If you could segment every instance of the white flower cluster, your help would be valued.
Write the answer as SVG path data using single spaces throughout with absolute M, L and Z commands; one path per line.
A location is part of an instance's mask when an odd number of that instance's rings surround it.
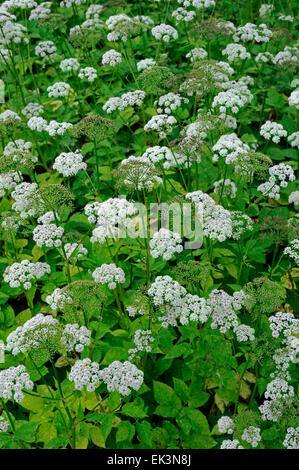
M 234 292 L 233 296 L 231 296 L 224 291 L 218 289 L 214 289 L 211 293 L 208 299 L 208 304 L 211 309 L 211 315 L 212 321 L 211 328 L 214 329 L 219 328 L 220 332 L 224 333 L 231 328 L 235 329 L 238 328 L 238 318 L 235 312 L 241 309 L 244 303 L 246 296 L 242 290 L 238 292 Z
M 154 187 L 155 183 L 162 184 L 162 178 L 154 174 L 153 170 L 155 170 L 154 164 L 150 162 L 150 161 L 147 157 L 143 156 L 137 157 L 131 156 L 126 159 L 123 159 L 120 166 L 124 168 L 126 172 L 126 175 L 123 183 L 130 188 L 133 188 L 137 190 L 142 191 L 143 189 L 150 190 Z
M 205 49 L 201 48 L 195 48 L 191 50 L 186 54 L 186 58 L 190 59 L 191 64 L 192 63 L 202 59 L 205 59 L 208 55 L 207 51 Z
M 190 6 L 199 9 L 215 7 L 215 0 L 178 0 L 179 5 L 180 4 L 183 4 L 183 6 L 188 7 Z
M 255 337 L 254 335 L 255 331 L 254 328 L 244 324 L 240 324 L 234 328 L 234 332 L 236 335 L 237 341 L 241 342 L 254 341 Z
M 140 72 L 144 70 L 149 69 L 156 65 L 156 61 L 154 59 L 150 58 L 145 58 L 147 59 L 140 60 L 137 64 L 136 63 L 138 72 Z
M 117 390 L 121 395 L 126 396 L 130 394 L 132 389 L 138 391 L 143 383 L 144 375 L 143 371 L 139 370 L 136 366 L 128 361 L 126 361 L 123 363 L 119 361 L 114 361 L 107 367 L 99 372 L 99 376 L 104 382 L 107 386 L 108 391 L 111 392 Z
M 259 15 L 262 17 L 267 15 L 268 14 L 274 9 L 274 5 L 268 4 L 262 4 L 260 7 L 259 11 Z
M 105 65 L 109 65 L 113 67 L 122 62 L 122 54 L 114 49 L 111 49 L 103 54 L 102 59 L 102 64 Z
M 43 106 L 37 103 L 33 102 L 29 103 L 28 103 L 21 111 L 24 116 L 29 119 L 34 116 L 38 116 L 43 113 L 44 109 Z
M 292 91 L 288 99 L 289 106 L 294 106 L 298 111 L 299 109 L 299 89 Z
M 140 90 L 134 90 L 136 91 L 124 93 L 121 97 L 115 97 L 109 98 L 102 108 L 109 114 L 116 110 L 122 111 L 129 106 L 141 106 L 146 95 L 144 91 Z
M 232 434 L 234 431 L 235 425 L 233 419 L 227 416 L 223 416 L 218 420 L 217 424 L 219 432 L 223 434 L 225 433 Z
M 229 63 L 231 63 L 238 59 L 243 60 L 244 60 L 251 57 L 251 54 L 247 51 L 245 47 L 239 44 L 231 43 L 226 46 L 226 48 L 222 50 L 222 55 L 227 56 L 227 59 Z
M 288 136 L 288 141 L 292 147 L 297 147 L 299 150 L 299 131 L 293 133 Z M 299 105 L 299 100 L 298 102 Z M 299 97 L 297 98 L 299 99 Z
M 40 313 L 25 322 L 23 326 L 19 326 L 12 332 L 11 332 L 7 338 L 7 344 L 6 349 L 14 355 L 38 349 L 52 337 L 58 334 L 59 328 L 59 321 L 50 315 L 44 315 Z
M 219 112 L 225 114 L 229 112 L 232 114 L 237 114 L 244 106 L 252 101 L 253 96 L 246 85 L 242 85 L 238 83 L 225 91 L 219 92 L 214 98 L 212 104 L 212 108 L 216 108 L 219 107 Z
M 51 12 L 51 6 L 52 2 L 43 2 L 30 11 L 29 21 L 41 19 L 47 17 Z
M 97 71 L 95 68 L 91 67 L 84 67 L 86 68 L 82 68 L 79 70 L 78 77 L 82 80 L 86 80 L 89 82 L 93 82 L 96 80 L 97 76 Z
M 177 121 L 173 116 L 165 114 L 158 114 L 160 115 L 155 115 L 148 121 L 144 127 L 144 130 L 147 131 L 153 130 L 155 132 L 159 133 L 159 137 L 162 139 L 166 138 L 167 134 L 171 133 L 175 124 L 177 124 Z
M 177 22 L 183 21 L 188 22 L 192 21 L 195 17 L 196 16 L 196 12 L 193 10 L 186 10 L 182 7 L 178 7 L 177 9 L 172 12 L 172 16 L 176 19 Z
M 167 169 L 178 166 L 182 165 L 187 168 L 188 164 L 188 160 L 187 156 L 181 154 L 173 153 L 168 147 L 164 146 L 154 146 L 147 149 L 142 156 L 148 158 L 151 163 L 156 164 L 160 162 L 164 162 L 162 164 L 163 168 Z
M 80 5 L 86 3 L 87 0 L 64 0 L 60 1 L 60 7 L 62 7 L 71 8 L 73 4 L 78 5 Z
M 226 440 L 222 441 L 220 448 L 221 449 L 244 449 L 244 447 L 240 445 L 239 441 L 236 439 L 232 440 Z
M 170 25 L 163 23 L 154 27 L 153 27 L 151 31 L 153 36 L 157 39 L 165 42 L 169 42 L 172 39 L 178 39 L 178 34 L 177 30 Z
M 4 272 L 3 278 L 5 282 L 9 283 L 11 288 L 17 288 L 22 286 L 25 290 L 29 290 L 32 285 L 32 281 L 39 279 L 46 274 L 50 274 L 51 270 L 49 265 L 47 263 L 39 262 L 33 263 L 28 260 L 23 260 L 19 263 L 14 263 L 10 266 L 7 266 Z
M 115 239 L 120 235 L 121 231 L 131 223 L 131 217 L 137 213 L 137 209 L 133 203 L 121 198 L 111 198 L 101 203 L 94 203 L 86 205 L 85 209 L 85 213 L 88 217 L 88 220 L 92 223 L 96 222 L 97 226 L 93 231 L 90 239 L 91 243 L 97 242 L 100 243 L 104 243 L 107 237 Z
M 148 295 L 153 298 L 153 302 L 156 307 L 161 306 L 165 304 L 170 304 L 174 306 L 181 305 L 181 300 L 186 294 L 186 289 L 177 282 L 167 275 L 163 276 L 157 276 L 154 282 L 151 286 L 148 291 Z
M 21 119 L 16 112 L 12 111 L 8 109 L 1 113 L 0 114 L 0 122 L 4 122 L 13 121 L 15 120 L 20 121 Z
M 250 150 L 248 145 L 243 143 L 237 136 L 235 133 L 227 134 L 221 136 L 216 143 L 212 148 L 213 152 L 214 152 L 213 157 L 213 161 L 216 162 L 219 160 L 219 157 L 225 157 L 225 161 L 228 165 L 228 163 L 232 163 L 235 159 L 238 153 L 246 152 Z
M 288 182 L 291 181 L 291 182 L 295 180 L 294 172 L 291 166 L 282 163 L 269 168 L 269 173 L 270 175 L 269 180 L 262 184 L 257 187 L 257 190 L 261 192 L 265 196 L 278 200 L 280 197 L 280 187 L 285 188 L 288 186 Z
M 1 371 L 0 372 L 0 397 L 3 399 L 8 399 L 13 400 L 17 402 L 21 402 L 24 398 L 23 389 L 32 390 L 35 384 L 31 380 L 29 374 L 27 373 L 24 365 L 19 365 L 16 367 L 10 367 Z
M 51 137 L 58 135 L 64 135 L 67 130 L 73 127 L 72 123 L 62 122 L 61 123 L 54 120 L 51 120 L 45 129 Z M 28 124 L 29 126 L 29 121 Z
M 227 197 L 234 198 L 236 197 L 237 189 L 237 188 L 234 182 L 229 179 L 221 179 L 221 180 L 214 182 L 214 192 L 217 194 L 222 194 Z
M 21 41 L 28 45 L 29 39 L 25 36 L 28 32 L 25 26 L 21 24 L 8 20 L 1 24 L 0 35 L 0 43 L 5 45 L 16 44 L 21 44 Z
M 80 65 L 77 58 L 69 58 L 62 60 L 60 63 L 60 69 L 64 72 L 74 72 L 78 70 L 80 66 Z
M 36 130 L 38 132 L 46 131 L 52 137 L 58 135 L 64 135 L 67 130 L 73 127 L 72 123 L 62 122 L 60 123 L 54 120 L 50 120 L 49 125 L 46 120 L 44 118 L 35 116 L 31 118 L 30 118 L 27 123 L 28 127 L 32 130 Z
M 299 208 L 299 191 L 293 191 L 289 196 L 288 200 L 289 204 L 295 203 L 294 204 L 294 206 L 297 208 Z
M 273 59 L 273 63 L 274 65 L 278 65 L 279 67 L 290 66 L 298 66 L 299 58 L 298 49 L 299 48 L 286 46 L 283 51 L 278 52 L 274 57 Z
M 16 186 L 14 190 L 11 194 L 15 201 L 12 205 L 12 209 L 19 213 L 20 217 L 24 219 L 35 215 L 36 209 L 32 205 L 30 200 L 30 196 L 38 189 L 37 183 L 32 183 L 22 182 Z
M 287 433 L 284 439 L 283 444 L 285 448 L 290 449 L 299 449 L 299 427 L 297 426 L 296 428 L 292 427 L 287 428 Z
M 294 21 L 294 17 L 289 15 L 280 15 L 278 18 L 279 20 L 284 21 L 292 22 Z
M 4 156 L 12 156 L 12 160 L 18 165 L 16 165 L 17 169 L 21 164 L 26 166 L 30 163 L 36 163 L 38 160 L 37 156 L 32 155 L 30 150 L 32 145 L 32 142 L 26 142 L 22 139 L 17 139 L 17 140 L 9 142 L 5 147 L 3 152 Z M 19 174 L 20 177 L 20 171 Z
M 59 248 L 62 244 L 62 238 L 64 231 L 64 227 L 59 227 L 55 224 L 49 223 L 51 224 L 44 224 L 38 225 L 34 228 L 33 233 L 33 239 L 38 247 L 42 247 L 44 246 L 48 248 L 52 247 Z
M 287 135 L 287 130 L 286 132 L 281 124 L 274 122 L 272 122 L 268 120 L 261 126 L 260 131 L 260 135 L 264 137 L 267 140 L 273 140 L 271 141 L 277 144 L 279 143 L 282 137 L 286 137 Z
M 16 188 L 17 184 L 23 181 L 21 176 L 16 172 L 11 172 L 3 174 L 0 174 L 0 197 L 4 197 L 6 190 L 10 190 Z
M 42 215 L 43 216 L 38 217 L 37 222 L 40 224 L 49 224 L 55 220 L 55 216 L 54 212 L 50 211 Z M 57 220 L 61 220 L 60 219 L 57 215 L 56 218 Z
M 72 352 L 70 351 L 75 351 L 79 353 L 83 351 L 85 346 L 89 346 L 91 339 L 91 331 L 84 326 L 79 327 L 77 323 L 73 324 L 67 324 L 64 329 L 61 336 L 60 343 L 65 347 L 67 351 Z
M 221 242 L 232 236 L 232 223 L 230 213 L 229 211 L 224 209 L 221 205 L 216 205 L 215 201 L 207 194 L 199 190 L 191 193 L 186 193 L 186 198 L 191 200 L 197 206 L 198 214 L 202 219 L 202 231 L 203 235 L 213 240 L 216 239 Z
M 125 14 L 119 14 L 117 15 L 113 15 L 109 17 L 106 21 L 106 25 L 109 31 L 110 31 L 107 36 L 107 40 L 110 41 L 117 41 L 120 39 L 125 42 L 128 40 L 128 32 L 124 30 L 127 29 L 126 26 L 132 24 L 130 23 L 134 23 L 134 20 Z
M 47 56 L 50 56 L 54 54 L 57 50 L 57 49 L 53 42 L 53 41 L 48 40 L 50 41 L 45 41 L 39 42 L 35 48 L 35 55 L 39 56 L 43 58 Z
M 276 314 L 269 317 L 270 327 L 272 334 L 273 338 L 279 338 L 281 333 L 285 340 L 291 335 L 292 329 L 297 328 L 299 333 L 299 319 L 295 319 L 294 315 L 289 312 L 277 312 Z
M 270 181 L 279 181 L 281 187 L 286 188 L 288 185 L 288 181 L 293 182 L 291 181 L 295 181 L 295 175 L 293 170 L 291 166 L 283 163 L 269 167 Z
M 295 261 L 296 265 L 299 265 L 299 239 L 295 239 L 290 242 L 290 246 L 289 246 L 284 249 L 284 254 L 287 255 Z
M 81 391 L 86 386 L 87 391 L 94 392 L 98 383 L 100 382 L 99 371 L 99 364 L 96 362 L 92 362 L 90 358 L 86 358 L 82 360 L 77 360 L 71 368 L 70 375 L 69 373 L 68 379 L 74 382 L 75 386 L 75 389 Z
M 266 52 L 262 52 L 258 53 L 255 59 L 255 60 L 257 64 L 262 63 L 268 63 L 273 61 L 274 56 L 269 52 L 265 51 Z
M 167 94 L 160 97 L 159 100 L 154 102 L 154 105 L 157 106 L 157 113 L 160 114 L 170 114 L 174 111 L 184 103 L 186 104 L 189 103 L 189 99 L 182 97 L 178 94 L 176 94 L 171 92 Z
M 182 240 L 179 234 L 164 228 L 161 228 L 158 232 L 154 233 L 153 238 L 149 242 L 151 256 L 154 258 L 158 258 L 160 255 L 165 260 L 170 260 L 175 253 L 180 253 L 183 251 Z
M 84 211 L 86 215 L 88 218 L 89 223 L 96 223 L 97 217 L 97 211 L 99 208 L 101 203 L 100 203 L 96 201 L 95 202 L 87 204 L 84 209 Z
M 52 85 L 47 88 L 48 95 L 49 97 L 53 97 L 55 98 L 68 96 L 69 92 L 70 92 L 71 88 L 69 84 L 65 82 L 56 82 L 56 83 Z
M 57 309 L 63 310 L 64 306 L 66 303 L 70 304 L 72 303 L 72 299 L 70 295 L 65 294 L 60 288 L 56 288 L 52 293 L 45 298 L 46 304 L 47 302 L 50 306 L 52 310 L 59 310 Z
M 186 289 L 177 282 L 173 280 L 170 276 L 158 276 L 148 291 L 149 296 L 153 298 L 153 302 L 156 307 L 159 307 L 163 315 L 157 319 L 163 322 L 161 326 L 167 328 L 169 325 L 176 326 L 177 318 L 181 324 L 186 325 L 192 321 L 198 322 L 199 321 L 203 323 L 206 322 L 211 312 L 211 308 L 207 304 L 206 300 L 197 296 L 187 293 Z
M 103 5 L 94 4 L 90 4 L 86 12 L 86 19 L 95 18 L 99 18 L 99 17 L 102 12 L 104 8 Z
M 0 432 L 7 432 L 7 431 L 9 427 L 9 422 L 4 420 L 4 419 L 1 415 L 0 418 Z
M 272 30 L 268 29 L 266 24 L 262 24 L 258 25 L 252 23 L 248 23 L 243 26 L 237 28 L 233 36 L 233 40 L 236 42 L 250 42 L 254 41 L 260 43 L 264 42 L 268 42 L 273 35 Z
M 174 309 L 172 315 L 176 316 L 176 310 L 179 315 L 179 321 L 182 325 L 186 325 L 192 322 L 198 322 L 205 323 L 210 316 L 211 312 L 211 308 L 208 304 L 207 300 L 198 296 L 187 293 L 183 299 L 181 305 Z
M 128 350 L 129 355 L 129 361 L 133 360 L 135 357 L 140 360 L 140 357 L 136 357 L 136 353 L 137 354 L 142 351 L 149 352 L 152 350 L 151 343 L 154 342 L 154 337 L 153 339 L 151 330 L 140 330 L 140 329 L 135 332 L 134 339 L 134 343 L 136 347 Z
M 31 116 L 33 117 L 30 117 L 27 123 L 28 127 L 32 130 L 36 130 L 37 132 L 41 132 L 47 129 L 47 122 L 44 118 L 36 116 Z
M 74 152 L 62 153 L 56 157 L 54 162 L 53 169 L 57 170 L 60 173 L 65 177 L 69 177 L 74 176 L 81 170 L 87 170 L 87 164 L 83 160 L 83 156 L 78 149 Z
M 285 380 L 281 378 L 278 377 L 273 380 L 267 384 L 266 392 L 265 393 L 265 397 L 271 399 L 269 400 L 274 400 L 284 398 L 285 396 L 290 397 L 294 396 L 295 394 L 293 386 L 289 385 L 289 383 Z
M 108 264 L 104 263 L 99 267 L 94 270 L 92 274 L 95 282 L 103 285 L 108 284 L 109 289 L 116 289 L 117 284 L 121 284 L 125 282 L 125 274 L 122 268 L 118 267 L 113 263 Z
M 239 240 L 241 236 L 244 233 L 248 231 L 252 231 L 253 229 L 253 222 L 251 218 L 245 214 L 244 214 L 240 211 L 231 211 L 232 227 L 232 238 L 235 240 Z
M 261 419 L 264 421 L 270 421 L 277 422 L 282 415 L 283 409 L 285 405 L 290 405 L 291 401 L 292 401 L 292 397 L 287 396 L 283 399 L 269 400 L 264 400 L 263 404 L 259 406 L 259 410 L 261 414 Z
M 253 426 L 249 426 L 248 428 L 244 429 L 243 433 L 241 437 L 242 440 L 248 443 L 253 447 L 257 447 L 262 438 L 260 433 L 261 431 L 261 429 Z

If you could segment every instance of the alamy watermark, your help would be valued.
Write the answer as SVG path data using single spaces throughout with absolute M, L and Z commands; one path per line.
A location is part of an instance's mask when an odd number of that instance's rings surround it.
M 167 229 L 180 235 L 181 238 L 186 240 L 184 243 L 184 249 L 197 249 L 202 246 L 203 234 L 202 228 L 203 226 L 203 207 L 201 203 L 181 203 L 177 202 L 169 203 L 151 203 L 147 205 L 135 202 L 134 204 L 136 211 L 134 215 L 125 213 L 122 211 L 120 215 L 111 221 L 105 218 L 105 226 L 103 227 L 103 220 L 100 216 L 100 220 L 96 225 L 105 229 L 107 235 L 114 239 L 131 238 L 152 238 L 154 234 L 162 228 Z

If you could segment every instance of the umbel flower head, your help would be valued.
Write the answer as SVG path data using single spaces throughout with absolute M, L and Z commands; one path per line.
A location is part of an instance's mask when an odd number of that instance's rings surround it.
M 188 96 L 192 96 L 194 93 L 203 96 L 212 92 L 223 89 L 226 82 L 229 82 L 230 78 L 234 71 L 229 65 L 228 63 L 214 60 L 201 60 L 193 63 L 193 68 L 190 74 L 186 75 L 186 80 L 180 85 L 180 91 L 185 92 Z
M 107 367 L 99 372 L 99 378 L 104 381 L 107 386 L 108 391 L 111 392 L 117 390 L 121 395 L 126 396 L 130 394 L 132 390 L 138 391 L 143 383 L 144 375 L 143 371 L 139 370 L 135 365 L 128 361 L 122 363 L 119 361 L 115 361 Z
M 261 313 L 271 313 L 277 309 L 284 301 L 286 296 L 285 289 L 275 282 L 265 277 L 258 277 L 251 282 L 247 283 L 244 288 L 246 295 L 246 299 L 245 304 L 250 313 L 255 317 Z
M 226 160 L 226 163 L 231 163 L 234 165 L 236 173 L 241 175 L 247 179 L 251 179 L 253 175 L 257 179 L 264 179 L 268 172 L 272 164 L 271 158 L 263 153 L 251 151 L 250 149 L 245 149 L 241 148 L 229 155 Z
M 105 139 L 114 129 L 114 123 L 112 120 L 103 117 L 99 115 L 91 115 L 86 116 L 73 127 L 72 131 L 74 136 L 77 138 L 84 136 L 88 137 L 88 139 L 93 140 L 98 140 L 100 141 Z
M 93 271 L 92 275 L 96 283 L 99 283 L 103 285 L 107 284 L 110 289 L 116 289 L 118 283 L 122 283 L 121 284 L 125 282 L 125 274 L 122 268 L 118 267 L 113 263 L 108 264 L 104 263 Z
M 30 142 L 26 142 L 22 139 L 18 139 L 10 142 L 5 146 L 3 153 L 3 157 L 0 157 L 0 173 L 7 173 L 11 171 L 17 171 L 19 174 L 25 172 L 32 169 L 39 159 L 36 156 L 32 154 L 30 150 L 32 143 Z
M 24 398 L 23 389 L 32 390 L 34 386 L 34 384 L 30 378 L 29 374 L 27 373 L 24 365 L 19 365 L 16 367 L 10 367 L 1 371 L 0 372 L 0 398 L 4 399 L 13 400 L 17 402 L 21 402 Z
M 31 198 L 33 203 L 37 208 L 37 212 L 44 213 L 50 211 L 55 212 L 53 213 L 61 212 L 67 208 L 71 208 L 74 197 L 70 190 L 64 186 L 60 184 L 45 184 L 38 189 L 34 192 Z
M 81 325 L 87 323 L 87 321 L 93 318 L 99 321 L 100 319 L 101 306 L 105 297 L 102 286 L 94 281 L 83 280 L 79 280 L 73 282 L 61 289 L 57 294 L 53 304 L 51 306 L 54 310 L 58 309 L 62 311 L 66 321 L 71 322 L 75 322 Z M 51 300 L 49 297 L 47 301 Z
M 173 89 L 177 87 L 177 77 L 166 67 L 158 65 L 153 65 L 152 67 L 148 67 L 142 71 L 138 79 L 141 89 L 145 90 L 147 94 L 159 95 L 163 94 L 169 90 Z
M 51 270 L 49 264 L 40 262 L 33 263 L 28 260 L 23 260 L 19 263 L 14 263 L 10 266 L 6 267 L 3 276 L 4 281 L 8 282 L 11 288 L 17 288 L 22 286 L 25 290 L 29 290 L 32 286 L 32 282 L 42 277 L 46 274 L 50 274 Z
M 7 344 L 6 349 L 16 355 L 20 353 L 31 352 L 35 355 L 37 354 L 45 359 L 52 357 L 59 348 L 59 340 L 62 328 L 58 320 L 49 315 L 44 315 L 39 313 L 26 322 L 23 326 L 20 326 L 7 337 Z
M 144 156 L 139 157 L 131 156 L 126 159 L 122 160 L 121 164 L 118 169 L 114 171 L 114 175 L 118 178 L 118 186 L 125 186 L 132 191 L 136 190 L 140 191 L 145 190 L 150 190 L 154 188 L 155 183 L 162 184 L 162 180 L 160 176 L 160 172 L 148 158 Z

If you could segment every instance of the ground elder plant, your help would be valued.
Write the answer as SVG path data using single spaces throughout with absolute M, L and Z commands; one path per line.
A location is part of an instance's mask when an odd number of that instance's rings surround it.
M 91 2 L 83 0 L 44 2 L 8 0 L 1 3 L 0 20 L 0 449 L 299 449 L 298 355 L 299 351 L 299 181 L 299 83 L 298 14 L 296 1 L 264 3 L 221 0 L 130 1 Z

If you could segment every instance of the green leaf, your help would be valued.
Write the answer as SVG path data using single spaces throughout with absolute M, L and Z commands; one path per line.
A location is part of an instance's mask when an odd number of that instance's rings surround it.
M 116 437 L 116 442 L 126 441 L 130 441 L 133 439 L 135 432 L 135 427 L 128 421 L 123 421 L 121 422 L 120 422 L 117 428 Z
M 186 403 L 188 401 L 189 397 L 189 391 L 187 385 L 181 380 L 177 378 L 175 378 L 173 379 L 174 383 L 174 389 L 177 394 L 182 400 L 182 401 Z
M 133 403 L 128 403 L 123 406 L 121 411 L 123 415 L 129 416 L 133 418 L 140 419 L 145 418 L 147 415 L 141 407 Z
M 154 393 L 154 397 L 157 402 L 162 405 L 168 405 L 173 407 L 174 408 L 180 408 L 181 406 L 181 402 L 180 400 L 172 388 L 162 382 L 154 381 L 153 385 Z
M 91 440 L 96 446 L 101 448 L 105 448 L 105 439 L 100 428 L 96 426 L 92 426 L 90 429 L 89 434 Z
M 15 439 L 18 440 L 22 440 L 28 442 L 33 442 L 36 434 L 36 431 L 39 425 L 39 423 L 35 422 L 22 422 L 24 423 L 19 426 L 17 425 L 20 423 L 17 423 L 15 435 Z
M 152 432 L 151 425 L 148 421 L 144 421 L 136 423 L 136 430 L 138 435 L 141 440 L 141 443 L 145 445 L 147 447 L 152 447 Z

